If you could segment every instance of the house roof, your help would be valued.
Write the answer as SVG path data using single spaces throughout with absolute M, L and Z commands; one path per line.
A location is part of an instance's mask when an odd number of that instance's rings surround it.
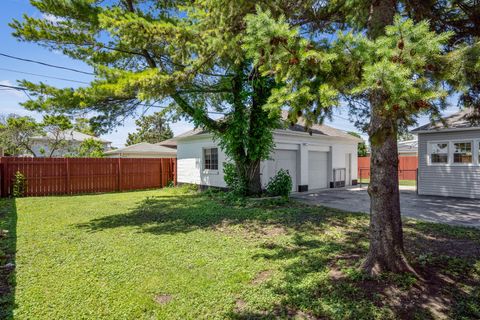
M 459 130 L 464 129 L 480 128 L 480 121 L 475 121 L 473 116 L 479 116 L 479 111 L 475 111 L 471 108 L 467 108 L 444 118 L 441 120 L 436 121 L 433 123 L 429 123 L 419 127 L 410 132 L 416 133 L 424 131 L 435 131 L 449 129 L 455 129 Z
M 360 142 L 363 140 L 354 136 L 353 136 L 342 130 L 334 128 L 330 126 L 324 125 L 315 124 L 308 128 L 312 135 L 323 136 L 335 137 L 339 137 L 350 140 Z M 307 129 L 305 125 L 305 120 L 302 118 L 298 118 L 297 122 L 294 126 L 290 125 L 284 129 L 278 129 L 287 133 L 297 132 L 302 133 L 309 134 Z M 208 131 L 200 128 L 196 128 L 186 132 L 175 137 L 169 140 L 179 140 L 208 133 Z M 288 113 L 286 111 L 282 111 L 282 117 L 286 122 Z
M 177 140 L 176 142 L 175 138 L 171 138 L 160 142 L 159 143 L 155 143 L 155 145 L 168 147 L 171 148 L 176 149 L 177 145 Z
M 398 142 L 398 152 L 399 154 L 406 153 L 416 153 L 418 150 L 418 140 L 415 139 L 413 140 L 402 141 Z
M 68 141 L 77 141 L 81 142 L 88 139 L 92 139 L 106 144 L 111 142 L 101 138 L 89 135 L 73 130 L 69 129 L 71 130 L 66 130 L 61 133 L 65 136 L 61 138 L 63 138 Z M 49 132 L 44 135 L 41 135 L 32 137 L 33 140 L 45 140 L 54 139 L 53 134 Z
M 145 142 L 132 145 L 126 147 L 108 151 L 104 153 L 108 155 L 119 154 L 163 154 L 176 155 L 176 150 L 163 146 L 152 144 Z

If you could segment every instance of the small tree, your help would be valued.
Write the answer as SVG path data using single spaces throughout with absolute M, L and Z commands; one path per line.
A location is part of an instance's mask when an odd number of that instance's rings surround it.
M 143 116 L 139 119 L 135 121 L 137 127 L 136 132 L 128 134 L 126 145 L 136 144 L 141 142 L 156 143 L 169 139 L 173 137 L 173 133 L 161 112 L 155 112 L 153 115 Z
M 105 156 L 103 144 L 99 141 L 92 138 L 89 138 L 82 141 L 75 154 L 75 156 L 82 157 L 87 157 L 100 158 Z
M 56 151 L 63 149 L 67 149 L 70 145 L 69 146 L 68 134 L 72 134 L 68 130 L 73 128 L 73 126 L 69 119 L 65 116 L 58 116 L 46 115 L 43 119 L 41 126 L 43 130 L 43 134 L 48 138 L 46 144 L 48 148 L 46 156 L 51 157 L 55 154 Z
M 40 127 L 32 117 L 23 117 L 13 114 L 0 119 L 0 145 L 4 150 L 5 154 L 15 156 L 23 155 L 27 153 L 35 157 L 35 153 L 32 148 L 33 144 L 32 137 L 41 134 Z
M 361 141 L 363 142 L 359 142 L 358 145 L 357 153 L 359 157 L 366 157 L 368 154 L 368 150 L 365 141 Z M 360 134 L 359 134 L 356 132 L 347 132 L 351 135 L 358 138 L 363 139 Z

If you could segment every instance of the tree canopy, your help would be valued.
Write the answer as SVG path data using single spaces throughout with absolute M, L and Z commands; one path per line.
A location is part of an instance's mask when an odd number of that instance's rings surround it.
M 160 102 L 169 107 L 178 117 L 191 119 L 194 124 L 212 132 L 226 153 L 236 164 L 239 174 L 254 194 L 260 191 L 259 163 L 268 156 L 273 145 L 272 130 L 278 127 L 279 112 L 270 115 L 263 107 L 275 83 L 271 77 L 260 74 L 246 54 L 242 44 L 246 35 L 244 16 L 255 11 L 255 4 L 247 2 L 202 0 L 193 2 L 119 0 L 106 4 L 96 1 L 77 1 L 39 0 L 31 3 L 42 12 L 60 18 L 53 21 L 26 15 L 22 21 L 16 20 L 11 23 L 15 36 L 24 41 L 31 41 L 85 62 L 94 68 L 95 78 L 88 87 L 59 89 L 43 83 L 21 82 L 31 93 L 33 100 L 23 103 L 27 109 L 61 113 L 67 115 L 89 112 L 96 114 L 91 120 L 100 127 L 94 130 L 109 129 L 122 122 L 124 118 Z M 275 3 L 263 2 L 263 6 L 275 12 L 279 10 Z M 221 120 L 212 116 L 213 112 L 220 115 Z
M 173 137 L 173 133 L 169 125 L 161 112 L 155 112 L 153 115 L 143 116 L 135 121 L 137 127 L 136 132 L 128 134 L 126 145 L 130 145 L 135 144 L 142 142 L 146 142 L 154 144 L 169 139 Z

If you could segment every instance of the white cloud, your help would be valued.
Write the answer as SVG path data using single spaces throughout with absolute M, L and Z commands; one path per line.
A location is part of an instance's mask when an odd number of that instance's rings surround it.
M 48 13 L 43 13 L 42 15 L 42 19 L 46 20 L 55 24 L 59 22 L 65 21 L 65 18 L 56 16 L 52 14 Z
M 4 87 L 0 86 L 0 96 L 6 96 L 20 98 L 24 98 L 25 96 L 25 94 L 21 91 L 14 89 Z M 10 81 L 10 80 L 0 80 L 0 85 L 11 86 L 17 86 Z

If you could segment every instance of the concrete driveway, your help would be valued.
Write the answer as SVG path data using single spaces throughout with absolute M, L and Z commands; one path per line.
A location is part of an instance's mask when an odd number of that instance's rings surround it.
M 409 217 L 431 222 L 435 222 L 456 225 L 461 225 L 480 228 L 480 200 L 476 199 L 452 198 L 432 196 L 418 196 L 413 188 L 401 187 L 401 194 L 400 198 L 402 215 Z M 347 211 L 368 213 L 370 210 L 370 200 L 366 188 L 354 187 L 343 189 L 326 189 L 304 193 L 296 193 L 292 195 L 293 198 L 309 204 L 320 205 Z

